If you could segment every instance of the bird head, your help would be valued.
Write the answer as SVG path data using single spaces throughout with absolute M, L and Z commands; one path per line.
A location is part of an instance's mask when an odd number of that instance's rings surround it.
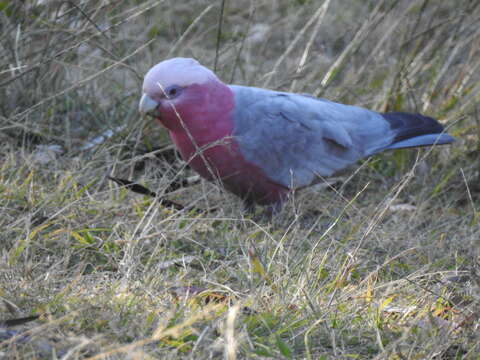
M 227 88 L 212 71 L 203 66 L 194 59 L 186 58 L 174 58 L 161 62 L 150 69 L 145 76 L 143 84 L 143 93 L 139 105 L 139 111 L 144 114 L 150 115 L 156 118 L 167 128 L 172 131 L 180 131 L 188 127 L 191 131 L 193 126 L 202 126 L 202 120 L 206 112 L 215 108 L 219 88 Z

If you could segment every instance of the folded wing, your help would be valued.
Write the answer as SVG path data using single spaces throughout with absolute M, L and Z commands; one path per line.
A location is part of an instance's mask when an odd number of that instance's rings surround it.
M 444 128 L 433 119 L 419 115 L 400 113 L 382 114 L 359 107 L 346 105 L 302 95 L 279 92 L 250 87 L 230 86 L 235 94 L 234 135 L 243 156 L 250 162 L 260 167 L 272 181 L 291 188 L 306 186 L 313 182 L 317 176 L 329 176 L 362 158 L 379 152 L 386 149 L 446 143 L 452 142 L 453 138 L 446 134 L 439 135 Z

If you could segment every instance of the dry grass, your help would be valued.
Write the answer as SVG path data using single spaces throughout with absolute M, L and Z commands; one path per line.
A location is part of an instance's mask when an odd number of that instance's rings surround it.
M 163 208 L 155 199 L 134 194 L 106 180 L 110 174 L 140 182 L 161 195 L 175 181 L 193 175 L 168 149 L 169 140 L 158 125 L 139 117 L 136 110 L 143 73 L 153 64 L 171 56 L 193 56 L 209 67 L 214 67 L 221 1 L 101 1 L 64 2 L 62 1 L 0 2 L 0 140 L 0 198 L 1 210 L 0 295 L 3 321 L 39 313 L 41 319 L 18 326 L 0 325 L 0 353 L 2 358 L 62 358 L 66 359 L 173 358 L 412 359 L 477 359 L 480 351 L 478 329 L 480 275 L 478 269 L 480 229 L 478 224 L 480 60 L 479 2 L 466 0 L 336 1 L 280 0 L 225 1 L 217 71 L 224 81 L 309 93 L 382 111 L 391 110 L 419 111 L 440 119 L 459 140 L 451 147 L 391 152 L 363 162 L 357 171 L 339 178 L 333 187 L 313 187 L 298 194 L 273 221 L 245 218 L 238 200 L 207 182 L 182 188 L 167 196 L 172 200 L 218 211 L 206 214 Z M 113 135 L 93 145 L 92 140 L 110 129 Z

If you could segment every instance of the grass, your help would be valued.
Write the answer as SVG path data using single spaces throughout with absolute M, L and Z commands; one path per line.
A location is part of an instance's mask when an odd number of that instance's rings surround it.
M 0 136 L 2 149 L 0 154 L 0 297 L 1 301 L 0 352 L 4 358 L 57 358 L 72 359 L 175 358 L 398 359 L 477 359 L 480 351 L 478 328 L 480 273 L 478 269 L 480 228 L 478 223 L 480 59 L 479 3 L 465 0 L 447 2 L 430 0 L 396 1 L 199 1 L 51 2 L 35 1 L 18 2 L 0 1 Z M 172 151 L 167 135 L 160 127 L 137 113 L 142 77 L 151 65 L 171 56 L 192 56 L 213 69 L 227 82 L 308 93 L 381 111 L 417 111 L 438 118 L 458 140 L 453 146 L 386 153 L 367 160 L 333 180 L 333 186 L 317 185 L 297 193 L 272 221 L 245 215 L 238 199 L 207 182 L 181 187 L 165 197 L 174 201 L 216 211 L 208 213 L 164 208 L 157 199 L 136 194 L 107 180 L 108 174 L 134 180 L 162 195 L 180 180 L 194 175 Z M 36 321 L 12 326 L 9 320 L 40 314 Z

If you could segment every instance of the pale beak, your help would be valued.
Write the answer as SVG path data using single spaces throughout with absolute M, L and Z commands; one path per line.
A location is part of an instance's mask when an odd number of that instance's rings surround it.
M 141 98 L 140 102 L 139 103 L 139 109 L 140 113 L 144 114 L 153 115 L 157 115 L 157 111 L 156 110 L 159 105 L 159 103 L 151 98 L 146 94 L 144 93 Z

